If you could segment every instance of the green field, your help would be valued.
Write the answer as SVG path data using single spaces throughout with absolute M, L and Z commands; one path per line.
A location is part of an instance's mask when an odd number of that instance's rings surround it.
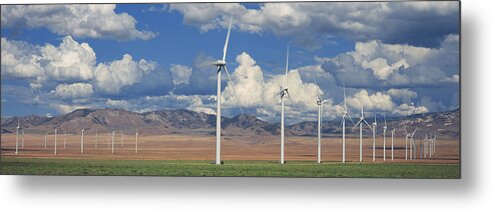
M 398 164 L 369 164 L 349 163 L 345 164 L 339 163 L 326 163 L 318 164 L 311 162 L 289 162 L 284 165 L 280 165 L 273 161 L 225 161 L 225 165 L 214 165 L 207 161 L 174 161 L 152 160 L 104 160 L 70 159 L 26 158 L 22 158 L 2 157 L 0 161 L 0 174 L 35 175 L 115 175 L 132 176 L 136 175 L 143 176 L 249 176 L 253 177 L 257 176 L 266 177 L 355 177 L 378 178 L 460 178 L 460 168 L 458 164 L 446 165 Z

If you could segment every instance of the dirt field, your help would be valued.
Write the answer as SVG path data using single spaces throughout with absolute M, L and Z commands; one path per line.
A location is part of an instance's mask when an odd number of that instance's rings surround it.
M 96 136 L 84 136 L 84 151 L 82 155 L 80 147 L 81 143 L 79 135 L 66 135 L 66 145 L 64 149 L 64 135 L 57 135 L 57 156 L 54 155 L 54 135 L 48 135 L 46 149 L 44 145 L 44 135 L 25 135 L 23 149 L 19 139 L 19 154 L 15 155 L 15 134 L 1 134 L 1 156 L 33 157 L 85 158 L 102 159 L 147 159 L 170 160 L 215 160 L 215 136 L 191 136 L 177 135 L 155 136 L 138 136 L 138 154 L 135 154 L 135 136 L 124 135 L 123 143 L 120 135 L 115 135 L 114 154 L 111 153 L 111 147 L 108 135 L 99 135 L 96 148 Z M 279 136 L 257 136 L 253 137 L 239 136 L 223 136 L 222 141 L 222 160 L 278 160 L 280 153 Z M 419 141 L 417 139 L 417 160 L 405 160 L 405 139 L 397 138 L 394 143 L 394 162 L 437 163 L 459 163 L 459 140 L 438 140 L 436 144 L 436 153 L 432 158 L 420 159 Z M 317 137 L 294 137 L 286 136 L 285 157 L 286 161 L 293 160 L 309 160 L 316 161 L 317 155 Z M 337 162 L 342 161 L 342 140 L 337 138 L 322 138 L 322 161 Z M 347 139 L 346 156 L 347 162 L 359 162 L 359 138 L 354 138 Z M 363 143 L 363 161 L 372 163 L 372 139 L 366 137 Z M 376 162 L 383 162 L 383 140 L 380 136 L 376 141 Z M 386 162 L 391 162 L 391 138 L 386 139 Z

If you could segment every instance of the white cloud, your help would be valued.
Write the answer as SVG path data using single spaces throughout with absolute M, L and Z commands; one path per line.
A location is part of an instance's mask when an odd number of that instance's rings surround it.
M 48 106 L 56 110 L 60 113 L 65 114 L 77 109 L 88 108 L 87 106 L 74 105 L 58 104 L 49 104 Z
M 392 111 L 392 109 L 396 106 L 392 100 L 390 96 L 380 92 L 377 92 L 371 95 L 365 90 L 362 90 L 358 92 L 352 97 L 347 97 L 347 104 L 357 110 L 360 110 L 363 105 L 364 109 L 364 110 L 371 111 L 380 111 L 385 112 Z
M 192 74 L 192 68 L 184 65 L 174 64 L 172 64 L 170 70 L 172 74 L 173 79 L 173 83 L 174 85 L 183 84 L 189 84 L 190 77 Z
M 385 44 L 380 41 L 356 42 L 355 51 L 343 53 L 331 58 L 319 59 L 324 61 L 322 68 L 327 72 L 334 76 L 338 82 L 344 80 L 348 87 L 364 88 L 379 88 L 383 87 L 394 88 L 401 88 L 433 86 L 445 86 L 456 85 L 459 80 L 458 71 L 459 73 L 459 40 L 457 35 L 448 35 L 441 44 L 440 48 L 429 48 L 395 44 Z
M 39 62 L 39 54 L 36 48 L 29 44 L 25 42 L 21 41 L 11 41 L 1 37 L 1 69 L 2 75 L 8 75 L 21 78 L 36 78 L 44 75 L 44 71 Z
M 411 101 L 412 99 L 417 97 L 418 96 L 417 93 L 409 89 L 389 89 L 386 93 L 395 99 L 399 99 L 406 103 L 411 103 Z
M 429 112 L 429 110 L 424 106 L 420 106 L 416 107 L 412 105 L 405 104 L 401 104 L 401 105 L 395 108 L 392 112 L 392 114 L 399 115 L 407 116 L 409 115 L 425 113 Z
M 150 61 L 150 62 L 143 59 L 139 61 L 134 61 L 132 55 L 125 54 L 121 60 L 116 60 L 111 62 L 107 64 L 102 63 L 97 66 L 95 72 L 95 81 L 96 89 L 101 92 L 110 94 L 114 94 L 119 93 L 122 87 L 132 85 L 136 83 L 141 82 L 141 78 L 153 71 L 157 68 L 157 63 Z
M 178 11 L 183 14 L 183 22 L 188 25 L 196 26 L 203 32 L 219 28 L 226 28 L 229 18 L 233 17 L 235 27 L 242 31 L 253 33 L 271 33 L 276 35 L 290 38 L 299 45 L 309 48 L 319 48 L 323 42 L 335 36 L 361 41 L 380 39 L 384 41 L 419 44 L 437 45 L 443 34 L 458 33 L 459 3 L 455 2 L 356 2 L 306 2 L 304 3 L 265 3 L 256 8 L 249 9 L 238 3 L 207 3 L 185 4 L 170 4 L 170 10 Z
M 70 35 L 76 37 L 105 38 L 120 40 L 142 39 L 146 40 L 154 37 L 158 34 L 152 32 L 136 29 L 136 19 L 127 13 L 115 13 L 116 5 L 112 4 L 70 4 L 68 5 L 3 5 L 1 8 L 1 21 L 2 27 L 7 27 L 16 29 L 25 27 L 32 28 L 46 27 L 52 32 L 61 35 Z
M 71 36 L 65 36 L 58 48 L 50 44 L 47 44 L 40 49 L 41 56 L 40 60 L 47 63 L 42 67 L 46 71 L 46 75 L 51 78 L 62 81 L 67 80 L 91 80 L 93 77 L 93 67 L 96 62 L 96 55 L 92 48 L 86 43 L 79 43 L 73 40 Z
M 92 95 L 93 94 L 93 90 L 91 85 L 86 83 L 74 83 L 69 85 L 65 84 L 61 84 L 57 86 L 54 92 L 55 95 L 64 98 L 86 98 Z

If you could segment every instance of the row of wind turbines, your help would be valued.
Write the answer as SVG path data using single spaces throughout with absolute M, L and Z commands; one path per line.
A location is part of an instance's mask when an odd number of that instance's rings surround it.
M 232 84 L 231 78 L 226 66 L 226 59 L 228 46 L 232 24 L 232 19 L 229 23 L 225 43 L 223 49 L 223 53 L 222 60 L 218 60 L 212 63 L 217 67 L 217 88 L 216 135 L 216 155 L 215 164 L 222 164 L 221 157 L 221 87 L 221 71 L 224 70 L 227 76 L 228 82 Z M 345 135 L 346 119 L 349 119 L 354 125 L 354 129 L 359 125 L 360 133 L 360 143 L 360 162 L 363 162 L 363 136 L 362 132 L 364 123 L 372 130 L 373 138 L 373 159 L 374 162 L 376 158 L 375 148 L 376 142 L 376 129 L 377 125 L 376 114 L 374 116 L 374 121 L 371 127 L 364 117 L 364 110 L 361 106 L 361 113 L 359 121 L 356 124 L 349 115 L 348 109 L 346 104 L 345 85 L 344 86 L 344 104 L 341 123 L 342 127 L 342 162 L 346 163 L 346 139 Z M 292 99 L 288 90 L 289 47 L 287 47 L 285 71 L 285 75 L 283 83 L 280 87 L 280 93 L 279 91 L 281 109 L 280 130 L 280 164 L 285 164 L 284 152 L 285 136 L 285 126 L 284 117 L 285 119 L 284 106 L 286 96 L 292 103 Z M 328 101 L 321 98 L 320 92 L 317 88 L 318 122 L 317 162 L 321 164 L 321 138 L 322 134 L 321 130 L 322 118 L 322 107 Z M 415 155 L 416 147 L 414 137 L 416 130 L 409 134 L 405 128 L 405 137 L 406 141 L 405 150 L 405 159 L 408 160 L 408 150 L 409 146 L 408 142 L 410 139 L 410 159 L 413 159 L 417 156 Z M 430 158 L 435 151 L 436 136 L 428 138 L 426 134 L 426 139 L 423 144 L 425 148 L 431 148 L 424 155 L 429 154 Z M 383 129 L 383 158 L 386 162 L 386 133 L 388 129 L 386 122 L 386 116 L 384 116 L 385 122 Z M 394 160 L 394 138 L 396 129 L 391 129 L 391 159 Z M 314 81 L 319 89 L 319 87 L 315 79 Z
M 20 126 L 20 122 L 18 121 L 16 132 L 15 155 L 19 154 L 19 148 L 20 149 L 24 149 L 24 141 L 25 129 Z M 116 153 L 115 152 L 115 135 L 116 131 L 112 131 L 112 132 L 108 130 L 108 147 L 111 147 L 112 154 Z M 84 139 L 85 129 L 82 129 L 80 139 L 80 154 L 84 154 L 84 146 L 85 144 Z M 57 141 L 58 133 L 58 129 L 54 129 L 54 155 L 58 155 L 57 151 L 58 145 Z M 135 149 L 135 154 L 138 154 L 138 140 L 139 132 L 137 128 L 135 135 L 135 143 L 134 141 Z M 44 148 L 47 149 L 48 136 L 51 131 L 47 131 L 44 135 Z M 95 134 L 94 148 L 98 149 L 98 132 L 96 129 Z M 64 129 L 63 142 L 63 149 L 66 149 L 66 139 L 67 133 Z M 120 130 L 121 142 L 122 149 L 124 145 L 124 135 L 122 130 Z M 21 140 L 21 144 L 20 148 L 19 147 L 19 140 Z M 19 132 L 22 131 L 22 134 Z

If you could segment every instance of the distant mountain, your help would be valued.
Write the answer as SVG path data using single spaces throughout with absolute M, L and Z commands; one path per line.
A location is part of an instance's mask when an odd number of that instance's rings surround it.
M 20 117 L 14 117 L 2 119 L 1 132 L 6 133 L 15 132 L 17 121 L 26 131 L 42 133 L 55 129 L 69 133 L 78 133 L 82 127 L 88 132 L 96 132 L 121 131 L 125 133 L 134 133 L 137 128 L 142 135 L 169 134 L 188 134 L 215 135 L 216 116 L 209 114 L 180 109 L 176 110 L 163 110 L 140 113 L 133 112 L 121 109 L 77 109 L 67 114 L 51 117 L 32 116 Z M 391 129 L 396 128 L 399 136 L 403 134 L 405 126 L 409 132 L 416 128 L 420 129 L 416 136 L 426 133 L 438 131 L 438 136 L 445 138 L 457 138 L 460 134 L 460 114 L 458 109 L 452 111 L 421 114 L 403 117 L 393 117 L 387 119 L 388 128 L 388 136 Z M 243 114 L 230 118 L 222 117 L 222 135 L 280 135 L 280 124 L 263 121 L 250 114 Z M 286 127 L 286 135 L 313 136 L 317 135 L 317 122 L 302 122 Z M 324 135 L 335 136 L 341 136 L 340 119 L 332 121 L 323 121 L 322 131 Z M 346 120 L 347 135 L 352 136 L 358 135 L 357 129 L 353 130 L 353 122 Z M 378 117 L 378 133 L 381 133 L 384 122 L 383 117 Z M 369 128 L 365 125 L 364 132 L 370 132 Z M 373 119 L 367 119 L 371 125 Z M 359 121 L 355 117 L 354 122 Z

